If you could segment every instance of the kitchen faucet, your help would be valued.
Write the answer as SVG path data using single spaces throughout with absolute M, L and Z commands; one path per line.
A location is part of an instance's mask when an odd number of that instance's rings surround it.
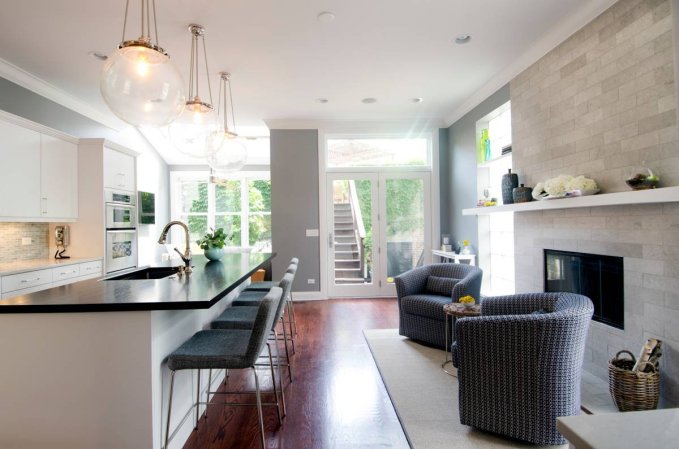
M 184 230 L 185 234 L 185 250 L 183 254 L 175 247 L 174 249 L 180 256 L 184 262 L 185 266 L 182 271 L 187 274 L 191 274 L 191 260 L 192 256 L 190 248 L 190 241 L 189 230 L 188 226 L 184 223 L 180 221 L 171 221 L 165 225 L 158 240 L 158 244 L 165 244 L 167 236 L 169 230 L 173 225 L 177 225 L 181 226 Z

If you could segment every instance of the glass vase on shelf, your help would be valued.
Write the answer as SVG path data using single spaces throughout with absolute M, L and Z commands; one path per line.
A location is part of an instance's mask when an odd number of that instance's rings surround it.
M 464 240 L 462 243 L 460 251 L 461 256 L 462 255 L 470 255 L 471 253 L 471 249 L 468 240 Z

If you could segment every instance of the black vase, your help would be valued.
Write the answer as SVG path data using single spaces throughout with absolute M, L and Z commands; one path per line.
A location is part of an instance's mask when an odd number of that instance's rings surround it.
M 509 169 L 507 174 L 504 174 L 502 180 L 502 190 L 503 204 L 513 204 L 513 189 L 518 187 L 518 175 L 511 172 L 511 169 Z
M 518 203 L 529 202 L 533 200 L 532 195 L 532 188 L 524 186 L 524 184 L 519 185 L 521 186 L 513 189 L 513 202 Z

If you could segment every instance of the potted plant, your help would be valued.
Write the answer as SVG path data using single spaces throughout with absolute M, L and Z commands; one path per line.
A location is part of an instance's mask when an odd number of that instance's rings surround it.
M 221 259 L 223 255 L 223 248 L 227 239 L 231 240 L 231 236 L 226 235 L 222 227 L 215 229 L 211 228 L 212 232 L 206 233 L 201 239 L 196 241 L 200 248 L 204 250 L 204 254 L 206 258 L 212 261 Z

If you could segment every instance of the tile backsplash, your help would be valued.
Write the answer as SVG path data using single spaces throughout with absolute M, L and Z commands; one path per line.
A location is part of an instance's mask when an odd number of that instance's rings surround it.
M 49 227 L 49 223 L 0 223 L 0 263 L 9 263 L 18 261 L 49 258 L 49 253 L 48 245 Z M 31 243 L 27 245 L 22 245 L 22 238 L 31 238 Z

